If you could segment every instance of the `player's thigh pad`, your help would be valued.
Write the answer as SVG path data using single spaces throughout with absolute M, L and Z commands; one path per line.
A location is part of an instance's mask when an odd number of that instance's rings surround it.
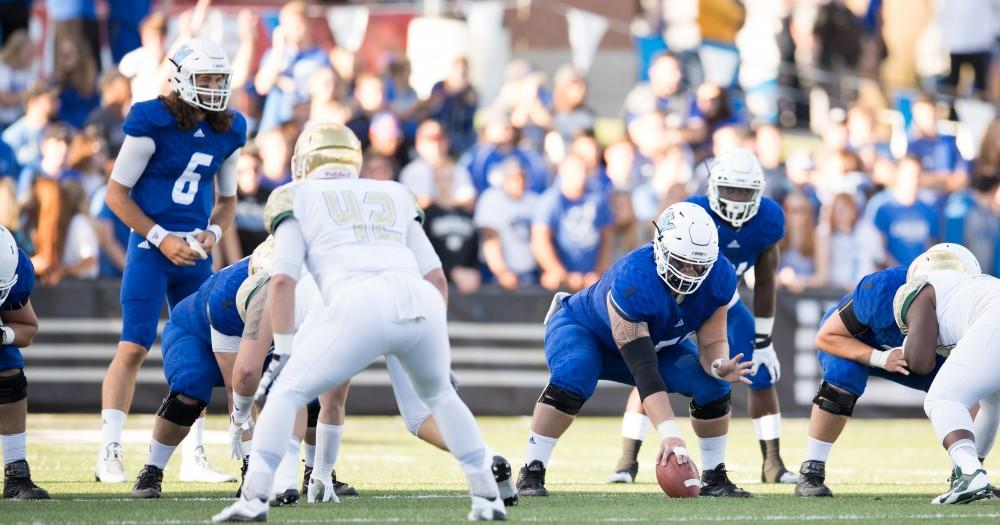
M 171 309 L 182 300 L 197 291 L 201 284 L 212 275 L 211 256 L 208 259 L 197 261 L 194 266 L 171 266 L 168 271 L 168 277 L 167 294 L 168 304 Z
M 213 386 L 224 386 L 223 377 L 213 354 L 210 342 L 205 341 L 173 323 L 169 322 L 163 332 L 162 348 L 164 373 L 171 390 L 206 403 L 210 403 Z
M 669 391 L 678 393 L 691 398 L 693 404 L 704 407 L 728 398 L 730 394 L 731 388 L 728 382 L 714 378 L 704 371 L 699 358 L 696 346 L 688 339 L 675 345 L 661 349 L 658 354 L 660 372 Z
M 851 360 L 839 357 L 817 349 L 817 358 L 823 371 L 822 380 L 859 398 L 865 391 L 869 374 L 875 370 Z M 904 377 L 900 374 L 890 374 Z
M 19 348 L 11 345 L 0 346 L 0 371 L 15 369 L 24 369 L 24 360 Z
M 156 338 L 157 325 L 167 287 L 167 278 L 166 273 L 172 265 L 155 247 L 147 244 L 145 248 L 139 246 L 144 240 L 133 232 L 130 236 L 121 286 L 120 298 L 122 306 L 122 333 L 121 340 L 142 346 L 148 350 Z
M 927 394 L 927 400 L 940 399 L 961 402 L 965 407 L 970 407 L 990 394 L 1000 389 L 1000 376 L 997 372 L 996 365 L 1000 355 L 1000 308 L 995 308 L 983 314 L 963 335 L 938 372 Z
M 408 431 L 416 436 L 420 426 L 431 414 L 431 411 L 422 403 L 402 365 L 396 355 L 387 355 L 385 359 L 386 365 L 399 411 Z
M 550 374 L 550 384 L 580 397 L 584 402 L 593 395 L 604 367 L 606 350 L 588 328 L 571 318 L 563 310 L 554 316 L 547 325 L 544 341 L 545 355 Z M 620 379 L 608 378 L 620 382 L 627 382 Z M 617 359 L 624 365 L 619 353 Z M 612 369 L 609 375 L 618 375 Z
M 742 301 L 738 301 L 730 307 L 727 313 L 727 332 L 731 358 L 743 353 L 742 361 L 752 361 L 754 351 L 755 323 L 753 315 Z M 749 388 L 753 390 L 762 390 L 774 387 L 768 367 L 760 366 L 756 375 L 748 376 L 751 381 Z

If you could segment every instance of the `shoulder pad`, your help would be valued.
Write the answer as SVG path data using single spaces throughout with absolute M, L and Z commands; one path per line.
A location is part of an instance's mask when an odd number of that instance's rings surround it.
M 246 319 L 246 312 L 250 302 L 256 293 L 269 283 L 269 275 L 263 273 L 259 273 L 245 279 L 238 289 L 236 296 L 236 305 L 240 317 L 245 323 Z
M 273 234 L 280 222 L 288 218 L 293 217 L 294 213 L 293 209 L 295 186 L 291 184 L 287 184 L 278 188 L 271 193 L 265 205 L 263 216 L 265 228 L 269 234 Z
M 234 111 L 231 131 L 237 135 L 239 139 L 238 146 L 236 147 L 241 147 L 245 144 L 247 136 L 247 123 L 244 116 L 239 111 Z
M 893 312 L 896 323 L 902 333 L 907 335 L 908 329 L 906 319 L 908 308 L 919 293 L 927 284 L 926 278 L 919 278 L 908 281 L 898 288 L 894 296 L 893 303 Z

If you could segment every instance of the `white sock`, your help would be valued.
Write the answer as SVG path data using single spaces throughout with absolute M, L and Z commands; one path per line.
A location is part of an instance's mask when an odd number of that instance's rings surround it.
M 101 431 L 102 435 L 102 450 L 112 443 L 120 443 L 126 417 L 126 413 L 122 411 L 114 409 L 104 409 L 101 411 L 102 423 Z
M 289 440 L 286 451 L 286 455 L 294 457 L 297 463 L 299 457 L 300 451 L 300 446 L 301 442 L 298 438 L 293 435 Z
M 529 464 L 533 461 L 537 460 L 542 462 L 543 466 L 547 466 L 558 439 L 541 435 L 529 430 L 529 435 L 528 444 L 525 457 L 525 465 Z
M 6 465 L 18 461 L 26 459 L 26 432 L 16 434 L 0 435 L 0 444 L 3 450 L 3 464 Z
M 772 440 L 780 438 L 781 422 L 781 417 L 780 413 L 776 413 L 752 419 L 758 440 Z
M 252 406 L 254 399 L 254 395 L 244 396 L 233 391 L 232 395 L 233 401 L 233 414 L 239 422 L 244 422 L 252 416 Z
M 243 445 L 243 450 L 246 451 L 246 457 L 249 458 L 250 454 L 251 449 L 252 451 L 253 445 L 253 438 L 246 440 L 242 441 Z
M 315 463 L 315 457 L 316 445 L 311 445 L 307 443 L 304 443 L 304 463 L 306 467 L 313 467 Z
M 807 461 L 814 461 L 827 462 L 833 443 L 831 442 L 826 442 L 809 436 L 807 439 L 807 443 L 805 459 Z
M 197 450 L 200 446 L 204 451 L 204 431 L 205 419 L 202 415 L 192 425 L 188 434 L 182 442 L 183 450 L 185 459 L 193 459 L 197 453 Z
M 623 417 L 621 433 L 624 438 L 640 441 L 644 440 L 649 427 L 650 421 L 646 415 L 632 412 L 626 412 Z
M 313 477 L 324 480 L 330 477 L 338 456 L 344 427 L 343 425 L 331 425 L 317 422 L 316 431 L 316 455 L 313 473 Z
M 146 463 L 155 466 L 160 469 L 164 469 L 171 456 L 175 450 L 177 446 L 169 446 L 160 443 L 154 439 L 151 439 L 148 456 Z
M 722 435 L 722 436 L 706 438 L 698 438 L 701 455 L 702 470 L 711 470 L 724 462 L 728 435 Z
M 977 451 L 974 442 L 968 439 L 962 439 L 952 444 L 948 449 L 948 453 L 952 460 L 954 465 L 960 468 L 963 474 L 972 474 L 977 470 L 983 468 L 977 456 Z

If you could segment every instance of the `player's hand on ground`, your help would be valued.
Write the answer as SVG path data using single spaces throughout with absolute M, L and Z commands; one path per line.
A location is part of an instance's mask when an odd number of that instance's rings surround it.
M 210 253 L 218 241 L 218 240 L 215 236 L 215 234 L 209 231 L 201 231 L 195 235 L 195 238 L 202 247 L 206 254 Z
M 907 375 L 911 374 L 908 368 L 908 364 L 905 359 L 902 347 L 896 347 L 887 351 L 888 355 L 884 367 L 886 371 Z
M 677 463 L 683 465 L 689 461 L 686 444 L 683 439 L 674 437 L 668 437 L 661 440 L 660 447 L 657 457 L 657 463 L 661 465 L 667 465 L 669 455 L 674 454 L 677 458 Z
M 756 375 L 761 366 L 766 367 L 771 377 L 771 384 L 776 384 L 779 380 L 781 375 L 780 362 L 772 345 L 768 344 L 766 347 L 755 349 L 753 355 L 751 371 L 749 375 Z
M 171 234 L 167 234 L 160 243 L 159 249 L 164 256 L 172 263 L 177 266 L 193 266 L 197 260 L 201 260 L 199 254 L 189 247 L 186 241 L 177 235 Z
M 730 359 L 719 359 L 712 363 L 712 368 L 715 374 L 718 378 L 732 383 L 739 382 L 750 384 L 751 380 L 747 376 L 751 374 L 751 369 L 753 365 L 753 361 L 742 361 L 744 354 L 740 353 Z

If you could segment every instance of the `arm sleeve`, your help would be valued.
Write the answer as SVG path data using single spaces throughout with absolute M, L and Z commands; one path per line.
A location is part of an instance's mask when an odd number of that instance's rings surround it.
M 271 275 L 283 274 L 298 280 L 300 276 L 302 265 L 306 255 L 307 245 L 297 219 L 289 218 L 280 223 L 275 233 L 275 244 Z
M 421 277 L 436 268 L 443 267 L 440 260 L 423 229 L 418 225 L 414 225 L 408 228 L 407 235 L 407 246 L 413 253 L 416 259 L 418 267 Z
M 223 163 L 216 177 L 218 189 L 218 195 L 222 197 L 231 197 L 237 195 L 237 178 L 236 167 L 241 152 L 241 148 L 237 148 Z
M 129 188 L 133 188 L 145 170 L 148 162 L 155 152 L 156 148 L 155 143 L 152 138 L 126 135 L 111 174 L 111 179 Z

